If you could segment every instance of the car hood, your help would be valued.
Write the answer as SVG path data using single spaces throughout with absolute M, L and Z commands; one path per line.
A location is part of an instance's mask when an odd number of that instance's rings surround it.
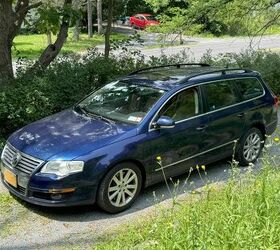
M 13 133 L 8 140 L 15 148 L 24 153 L 43 160 L 71 160 L 106 145 L 126 138 L 135 135 L 136 133 L 135 125 L 131 125 L 120 123 L 108 123 L 108 122 L 98 118 L 92 118 L 79 114 L 73 110 L 69 109 L 35 122 Z

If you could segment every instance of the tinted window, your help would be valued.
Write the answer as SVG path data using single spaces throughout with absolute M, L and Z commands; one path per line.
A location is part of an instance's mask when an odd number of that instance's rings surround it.
M 240 79 L 236 80 L 236 85 L 240 92 L 242 96 L 243 100 L 248 100 L 259 96 L 263 94 L 263 89 L 261 83 L 255 78 L 243 78 L 245 79 Z
M 203 86 L 210 111 L 216 110 L 236 103 L 239 101 L 233 87 L 234 82 L 232 81 L 219 81 L 221 82 L 216 82 L 207 84 Z
M 196 90 L 194 89 L 190 89 L 183 91 L 171 98 L 161 111 L 158 116 L 168 116 L 177 121 L 183 120 L 194 116 L 199 113 L 198 95 Z

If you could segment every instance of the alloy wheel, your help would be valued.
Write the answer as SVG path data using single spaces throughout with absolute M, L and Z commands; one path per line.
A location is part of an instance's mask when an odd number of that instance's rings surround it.
M 245 159 L 249 162 L 253 162 L 258 156 L 260 152 L 261 148 L 261 139 L 259 135 L 260 134 L 255 133 L 251 133 L 247 138 L 244 145 L 243 150 L 243 154 Z
M 122 207 L 126 205 L 133 199 L 136 194 L 138 186 L 138 177 L 134 170 L 128 168 L 124 168 L 120 170 L 112 177 L 108 189 L 108 197 L 111 204 L 117 207 Z

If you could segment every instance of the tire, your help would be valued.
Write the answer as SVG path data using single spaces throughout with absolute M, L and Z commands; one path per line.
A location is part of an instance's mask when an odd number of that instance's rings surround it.
M 251 163 L 254 163 L 258 158 L 263 148 L 264 144 L 264 136 L 262 132 L 257 128 L 253 128 L 249 129 L 241 138 L 237 146 L 236 155 L 236 159 L 239 163 L 239 165 L 243 166 L 247 166 Z
M 142 186 L 142 177 L 140 169 L 134 164 L 129 162 L 118 164 L 113 168 L 109 171 L 103 179 L 100 185 L 97 196 L 97 203 L 99 207 L 106 211 L 110 213 L 118 213 L 127 209 L 132 205 L 139 194 Z M 121 179 L 123 181 L 121 184 Z M 108 190 L 111 189 L 111 191 Z

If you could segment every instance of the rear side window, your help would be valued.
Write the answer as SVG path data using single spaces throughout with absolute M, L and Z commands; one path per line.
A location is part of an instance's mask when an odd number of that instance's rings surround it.
M 248 100 L 259 96 L 263 94 L 263 88 L 260 82 L 255 78 L 246 78 L 242 79 L 239 79 L 235 81 L 237 87 L 241 95 L 243 100 Z
M 206 97 L 208 103 L 209 111 L 213 111 L 222 108 L 238 103 L 239 101 L 237 94 L 234 89 L 233 82 L 231 81 L 220 81 L 218 82 L 210 83 L 203 86 Z

